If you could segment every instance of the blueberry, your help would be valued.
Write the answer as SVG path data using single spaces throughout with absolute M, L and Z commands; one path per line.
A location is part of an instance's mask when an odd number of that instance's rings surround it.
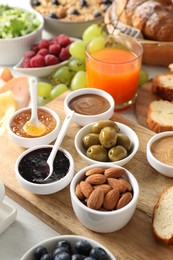
M 103 15 L 99 12 L 95 12 L 97 13 L 94 13 L 94 17 L 96 18 L 101 16 Z
M 90 257 L 85 257 L 84 260 L 97 260 L 95 258 L 88 256 Z M 101 259 L 100 258 L 100 260 L 101 260 Z
M 90 256 L 96 259 L 97 260 L 101 260 L 99 259 L 104 260 L 109 260 L 110 259 L 108 255 L 104 249 L 100 247 L 96 247 L 92 249 L 90 253 Z
M 65 240 L 61 240 L 57 243 L 56 247 L 61 247 L 67 249 L 70 253 L 71 251 L 71 243 L 69 241 Z
M 68 248 L 62 247 L 57 247 L 53 252 L 53 256 L 54 256 L 61 252 L 66 252 L 70 254 L 70 250 Z
M 58 15 L 57 17 L 56 13 L 50 13 L 48 17 L 55 19 L 58 19 Z
M 86 256 L 90 256 L 89 255 L 92 248 L 91 244 L 86 240 L 80 240 L 75 243 L 75 248 L 77 252 L 77 253 L 82 254 Z
M 88 4 L 86 0 L 80 0 L 80 6 L 82 7 L 86 6 L 87 8 Z
M 59 1 L 57 0 L 52 0 L 52 4 L 55 5 L 59 5 Z
M 54 260 L 71 260 L 71 257 L 69 253 L 65 252 L 60 252 L 54 256 Z
M 41 260 L 53 260 L 54 259 L 51 253 L 46 253 L 48 254 L 44 254 L 40 259 Z
M 47 249 L 46 248 L 42 246 L 38 246 L 35 251 L 34 254 L 35 259 L 40 260 L 42 256 L 48 253 Z
M 79 15 L 81 13 L 75 8 L 71 10 L 70 14 L 77 15 Z
M 40 6 L 42 4 L 38 1 L 40 0 L 33 0 L 32 4 L 35 6 Z
M 86 257 L 80 254 L 73 254 L 71 260 L 84 260 L 85 258 Z

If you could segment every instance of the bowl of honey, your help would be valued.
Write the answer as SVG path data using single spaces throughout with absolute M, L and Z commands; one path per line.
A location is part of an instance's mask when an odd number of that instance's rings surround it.
M 43 125 L 44 123 L 45 129 L 45 131 L 39 135 L 39 132 L 35 135 L 31 135 L 27 132 L 26 132 L 24 127 L 27 121 L 29 121 L 31 117 L 31 109 L 32 108 L 28 107 L 27 108 L 23 108 L 16 111 L 10 118 L 8 122 L 7 129 L 9 137 L 13 142 L 20 146 L 25 148 L 29 148 L 38 145 L 49 144 L 55 140 L 57 136 L 60 129 L 60 119 L 57 113 L 50 109 L 46 107 L 38 107 L 38 118 Z

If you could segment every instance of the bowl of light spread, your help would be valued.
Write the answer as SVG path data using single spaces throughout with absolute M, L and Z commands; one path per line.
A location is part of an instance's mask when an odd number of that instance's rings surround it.
M 168 131 L 157 134 L 155 134 L 149 141 L 147 145 L 147 159 L 150 164 L 155 170 L 168 177 L 173 177 L 173 131 Z
M 73 121 L 79 125 L 82 126 L 92 123 L 99 120 L 104 120 L 109 119 L 113 116 L 115 105 L 114 99 L 113 99 L 111 95 L 104 91 L 99 89 L 91 88 L 83 88 L 85 89 L 80 89 L 69 93 L 65 99 L 64 102 L 64 109 L 66 114 L 68 114 L 71 110 L 75 111 L 75 114 L 73 118 Z

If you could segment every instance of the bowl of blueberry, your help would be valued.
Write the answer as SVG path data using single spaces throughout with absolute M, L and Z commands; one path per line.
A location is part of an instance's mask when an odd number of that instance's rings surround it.
M 50 32 L 59 34 L 64 33 L 71 37 L 81 38 L 83 31 L 93 23 L 98 24 L 103 23 L 104 19 L 104 15 L 109 6 L 112 4 L 112 0 L 105 1 L 81 0 L 82 1 L 69 0 L 65 1 L 61 0 L 52 0 L 48 1 L 40 0 L 31 0 L 31 4 L 32 8 L 40 13 L 44 17 L 46 30 Z
M 75 260 L 79 259 L 98 260 L 114 260 L 116 259 L 110 251 L 101 244 L 98 242 L 92 239 L 81 236 L 75 235 L 61 235 L 61 236 L 50 238 L 39 243 L 34 246 L 25 253 L 21 260 L 29 260 L 54 259 Z

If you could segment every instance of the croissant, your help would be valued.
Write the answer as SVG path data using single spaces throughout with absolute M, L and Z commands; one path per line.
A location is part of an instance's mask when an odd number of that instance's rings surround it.
M 143 0 L 118 0 L 116 6 L 116 14 L 120 21 L 124 23 L 139 29 L 142 33 L 145 39 L 167 42 L 173 42 L 173 0 L 155 0 L 151 1 Z

